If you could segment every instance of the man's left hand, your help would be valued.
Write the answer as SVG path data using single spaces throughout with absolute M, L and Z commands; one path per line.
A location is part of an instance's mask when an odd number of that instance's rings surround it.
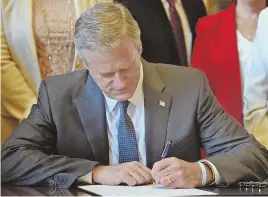
M 193 163 L 184 161 L 174 157 L 170 157 L 172 158 L 167 158 L 159 161 L 155 163 L 153 167 L 151 172 L 152 176 L 155 180 L 156 184 L 161 184 L 166 186 L 169 188 L 197 188 L 201 186 L 202 172 L 200 167 L 198 163 Z M 213 180 L 211 180 L 213 176 L 212 175 L 211 169 L 206 166 L 207 176 L 207 182 L 211 182 Z

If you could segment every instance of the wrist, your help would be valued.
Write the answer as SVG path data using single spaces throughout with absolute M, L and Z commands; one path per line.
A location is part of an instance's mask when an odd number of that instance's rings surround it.
M 92 174 L 92 179 L 93 183 L 101 184 L 102 180 L 101 182 L 101 175 L 102 177 L 101 172 L 103 170 L 104 166 L 99 165 L 97 166 L 94 168 L 93 167 Z

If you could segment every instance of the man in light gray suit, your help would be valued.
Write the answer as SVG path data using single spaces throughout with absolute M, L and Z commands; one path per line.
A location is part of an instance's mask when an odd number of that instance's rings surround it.
M 261 180 L 268 177 L 268 154 L 266 149 L 262 146 L 219 106 L 209 87 L 205 75 L 200 71 L 188 68 L 159 64 L 152 64 L 141 60 L 142 47 L 139 27 L 126 8 L 119 4 L 99 4 L 82 14 L 75 24 L 75 44 L 78 52 L 88 69 L 46 79 L 41 83 L 37 104 L 33 106 L 29 117 L 22 122 L 2 147 L 2 183 L 9 183 L 17 185 L 27 185 L 57 183 L 59 187 L 68 188 L 78 182 L 95 183 L 110 185 L 117 185 L 123 183 L 130 185 L 150 184 L 154 181 L 172 188 L 179 188 L 200 187 L 209 184 L 222 185 L 230 185 L 242 180 Z M 163 148 L 170 139 L 173 143 L 167 158 L 160 161 Z M 200 160 L 200 146 L 211 156 L 204 160 Z

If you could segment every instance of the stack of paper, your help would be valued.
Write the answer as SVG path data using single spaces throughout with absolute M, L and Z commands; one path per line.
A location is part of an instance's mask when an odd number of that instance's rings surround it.
M 209 192 L 197 189 L 170 189 L 166 188 L 163 186 L 159 186 L 153 187 L 152 185 L 138 186 L 114 186 L 94 185 L 87 185 L 85 186 L 79 186 L 79 188 L 84 190 L 87 191 L 92 192 L 99 195 L 106 196 L 179 196 L 200 195 L 218 195 L 215 193 Z

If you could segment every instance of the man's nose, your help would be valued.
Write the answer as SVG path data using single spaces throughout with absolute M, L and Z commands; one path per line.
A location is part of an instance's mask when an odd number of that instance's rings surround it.
M 126 87 L 126 77 L 121 74 L 117 73 L 116 72 L 113 82 L 114 88 L 120 91 L 121 90 L 125 89 Z

